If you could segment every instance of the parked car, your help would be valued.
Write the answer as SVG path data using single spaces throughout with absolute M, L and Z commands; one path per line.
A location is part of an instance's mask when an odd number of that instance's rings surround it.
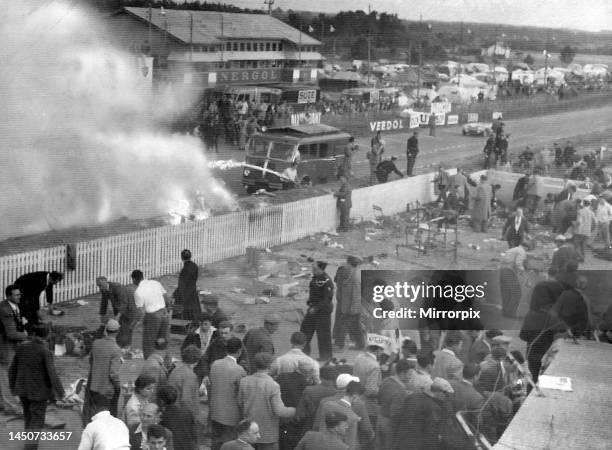
M 465 137 L 467 135 L 478 136 L 488 136 L 493 133 L 492 127 L 492 123 L 476 122 L 472 123 L 468 123 L 463 125 L 462 129 L 462 133 Z

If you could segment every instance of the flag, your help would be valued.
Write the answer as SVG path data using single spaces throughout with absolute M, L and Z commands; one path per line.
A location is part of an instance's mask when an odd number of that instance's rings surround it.
M 311 26 L 308 27 L 308 32 L 311 33 L 315 32 L 314 31 L 314 28 Z
M 330 25 L 330 33 L 336 32 L 335 31 L 335 27 L 334 29 L 333 25 Z

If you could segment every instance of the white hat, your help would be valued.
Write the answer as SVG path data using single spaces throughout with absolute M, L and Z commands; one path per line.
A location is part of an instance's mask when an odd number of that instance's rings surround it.
M 556 236 L 554 240 L 557 241 L 566 241 L 566 237 L 564 235 L 560 234 Z
M 345 389 L 349 383 L 353 381 L 355 382 L 359 382 L 360 380 L 359 378 L 346 373 L 343 373 L 338 376 L 336 380 L 336 387 L 339 389 Z

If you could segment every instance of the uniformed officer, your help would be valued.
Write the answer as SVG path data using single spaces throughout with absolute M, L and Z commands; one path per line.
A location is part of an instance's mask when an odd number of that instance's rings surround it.
M 300 331 L 306 335 L 306 341 L 304 353 L 310 354 L 310 342 L 315 332 L 317 333 L 317 338 L 320 360 L 326 361 L 332 358 L 331 319 L 331 315 L 333 308 L 332 302 L 334 289 L 334 285 L 330 277 L 325 271 L 328 263 L 321 261 L 317 261 L 313 266 L 313 276 L 309 285 L 309 298 L 307 302 L 308 309 L 302 323 Z

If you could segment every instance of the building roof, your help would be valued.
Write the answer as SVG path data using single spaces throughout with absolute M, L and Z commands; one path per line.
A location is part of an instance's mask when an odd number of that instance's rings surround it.
M 266 39 L 287 41 L 295 44 L 310 45 L 321 45 L 321 42 L 277 19 L 271 16 L 262 14 L 228 13 L 220 12 L 165 9 L 163 13 L 160 9 L 125 7 L 124 11 L 133 16 L 148 23 L 150 11 L 150 21 L 155 27 L 168 33 L 186 44 L 214 44 L 229 40 Z

